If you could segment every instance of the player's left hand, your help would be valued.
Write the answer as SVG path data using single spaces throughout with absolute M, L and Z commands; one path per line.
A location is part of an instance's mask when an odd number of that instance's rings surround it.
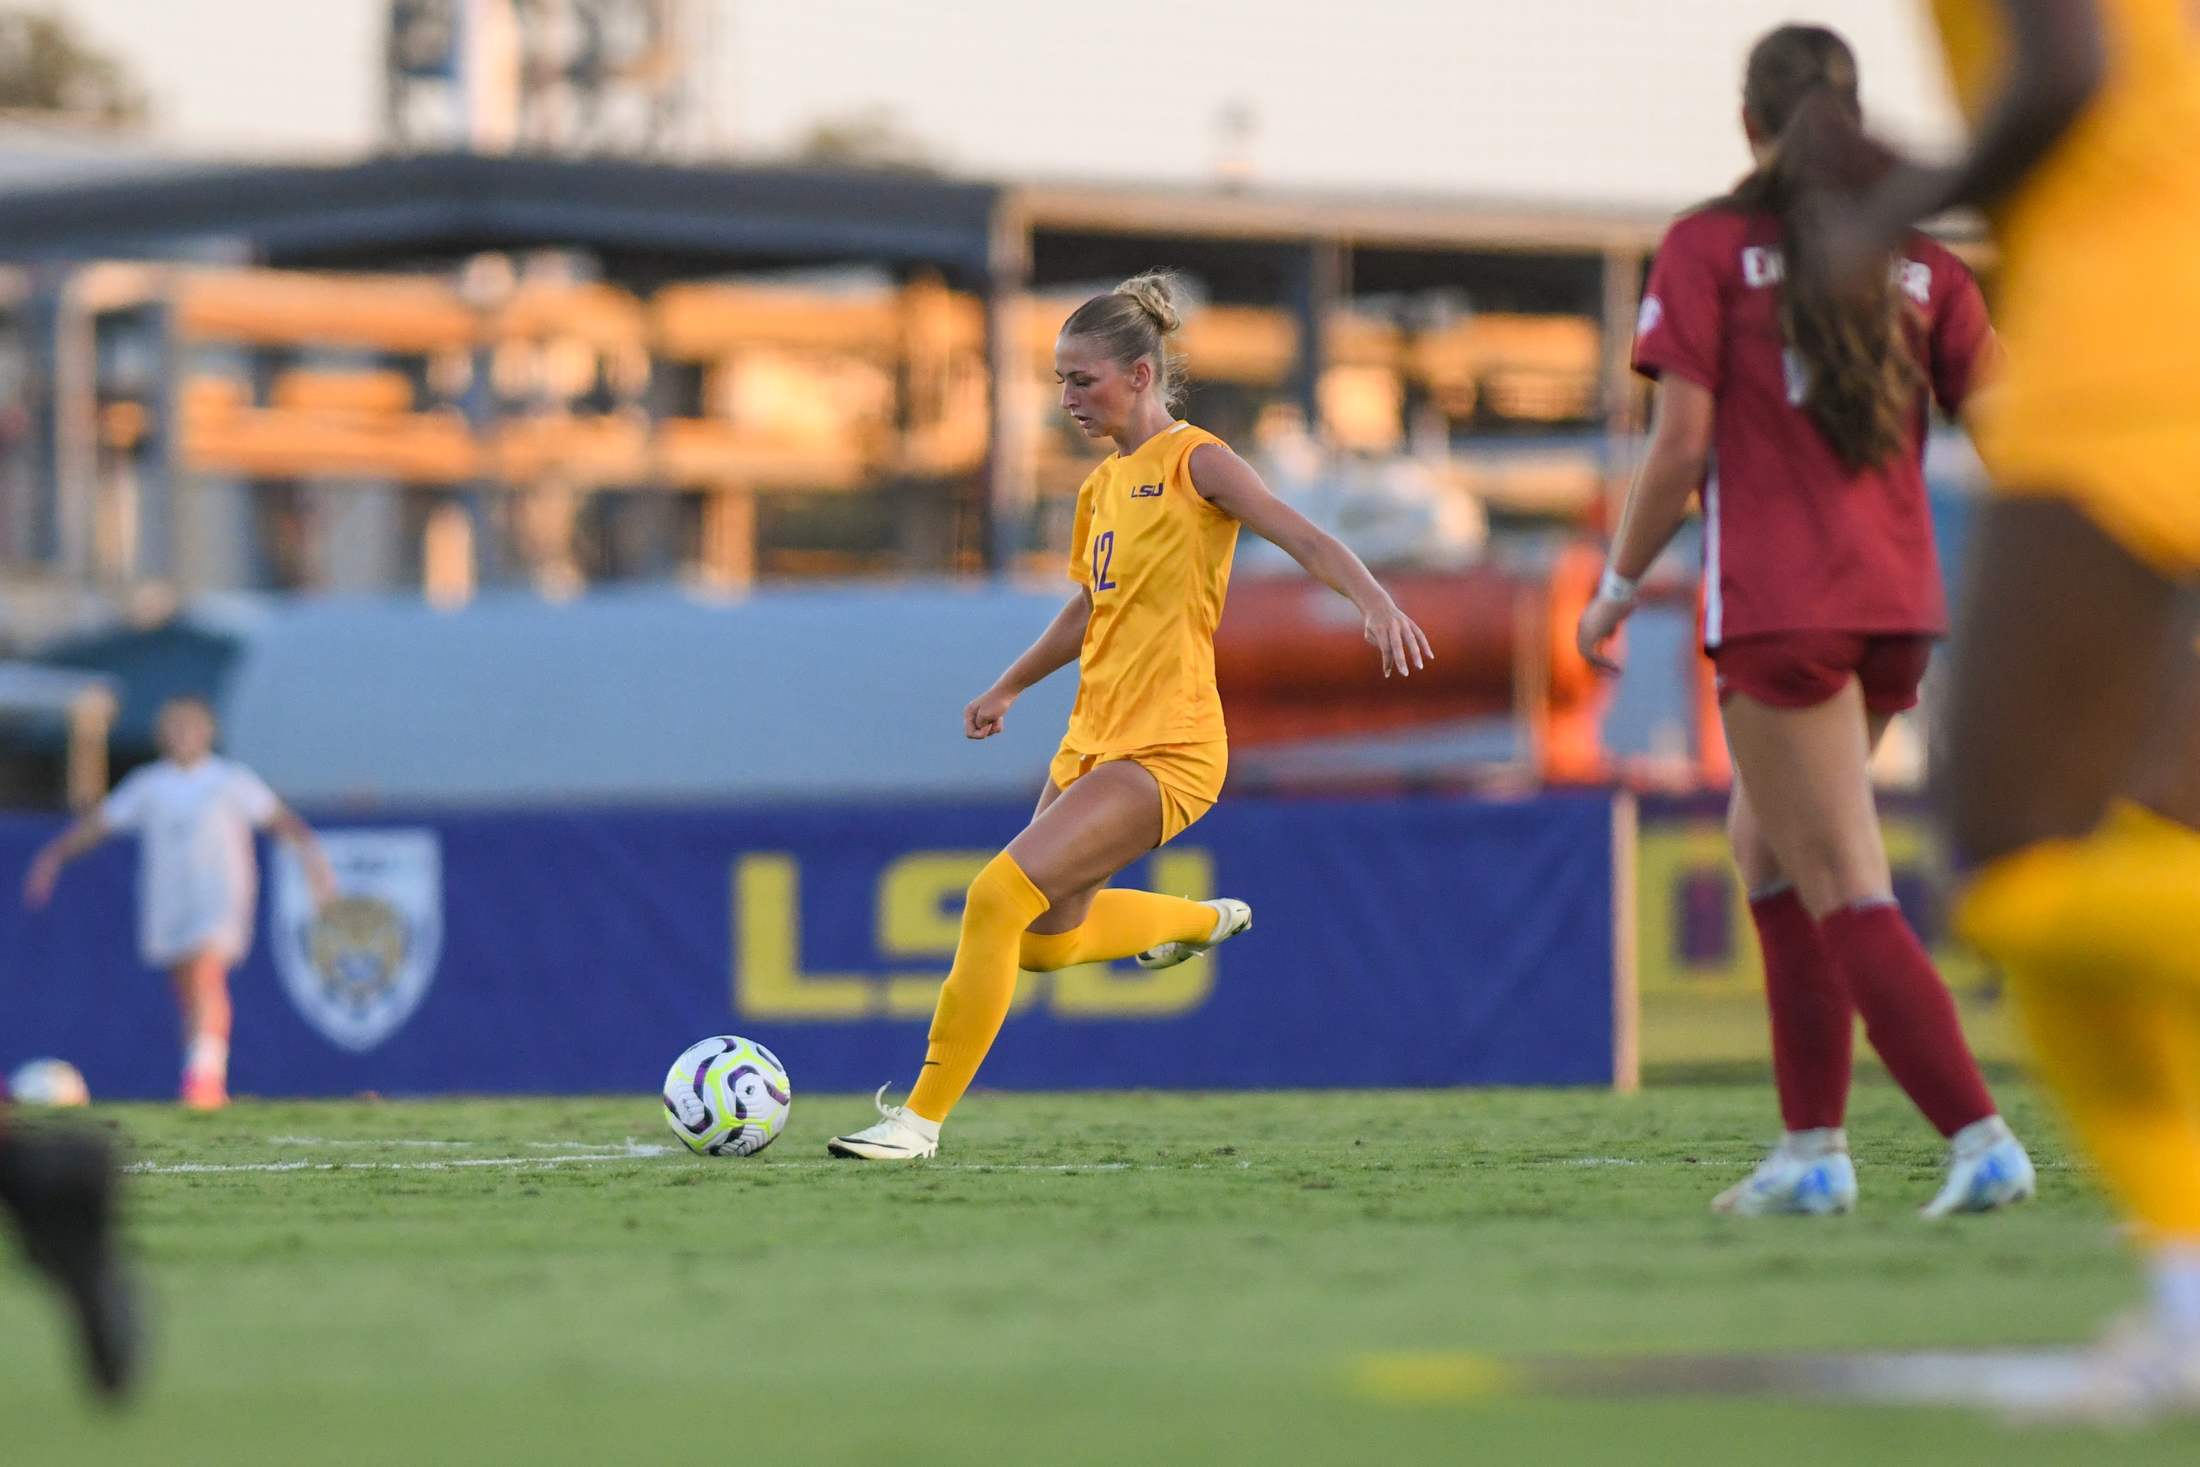
M 1577 648 L 1586 661 L 1603 673 L 1618 675 L 1623 671 L 1622 665 L 1602 649 L 1617 633 L 1633 609 L 1633 602 L 1598 596 L 1584 609 L 1577 627 Z
M 1382 657 L 1384 677 L 1389 677 L 1394 670 L 1401 676 L 1410 676 L 1411 670 L 1423 668 L 1434 656 L 1425 632 L 1393 602 L 1386 599 L 1385 604 L 1365 613 L 1363 630 L 1366 640 L 1377 648 Z

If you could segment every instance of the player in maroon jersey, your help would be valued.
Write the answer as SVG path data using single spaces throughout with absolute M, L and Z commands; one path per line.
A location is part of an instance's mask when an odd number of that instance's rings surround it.
M 1957 413 L 1994 347 L 1982 299 L 1967 269 L 1943 247 L 1915 232 L 1859 284 L 1833 270 L 1805 203 L 1805 161 L 1864 154 L 1855 57 L 1837 34 L 1819 27 L 1782 26 L 1756 44 L 1744 78 L 1743 120 L 1757 165 L 1730 195 L 1686 214 L 1671 227 L 1656 257 L 1638 322 L 1634 367 L 1659 385 L 1649 451 L 1618 528 L 1603 581 L 1577 632 L 1584 655 L 1616 672 L 1602 648 L 1632 609 L 1636 584 L 1679 527 L 1699 491 L 1704 512 L 1703 645 L 1715 662 L 1722 718 L 1737 770 L 1728 826 L 1763 952 L 1784 1138 L 1756 1172 L 1713 1202 L 1722 1213 L 1847 1212 L 1857 1192 L 1843 1131 L 1855 1015 L 1897 1082 L 1952 1145 L 1948 1179 L 1925 1214 L 1989 1210 L 2032 1195 L 2033 1166 L 1997 1112 L 1961 1031 L 1948 993 L 1896 904 L 1866 765 L 1891 716 L 1914 705 L 1932 642 L 1947 626 L 1922 465 L 1930 399 Z
M 103 1394 L 116 1398 L 132 1384 L 139 1361 L 137 1320 L 127 1274 L 115 1248 L 116 1163 L 105 1139 L 79 1128 L 41 1127 L 34 1131 L 13 1125 L 0 1089 L 0 1209 L 10 1217 L 28 1260 L 62 1292 L 75 1318 L 89 1380 Z

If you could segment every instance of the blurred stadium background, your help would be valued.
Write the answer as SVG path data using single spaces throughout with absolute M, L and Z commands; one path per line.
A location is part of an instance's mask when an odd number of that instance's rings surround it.
M 1694 543 L 1667 557 L 1617 686 L 1599 686 L 1570 646 L 1640 434 L 1645 400 L 1625 361 L 1646 261 L 1671 213 L 1742 171 L 1733 89 L 1748 40 L 1787 11 L 1761 2 L 1514 7 L 1115 4 L 1102 42 L 1069 12 L 992 0 L 941 7 L 708 0 L 325 0 L 314 5 L 81 0 L 0 14 L 0 644 L 0 800 L 24 813 L 84 804 L 150 752 L 152 710 L 173 692 L 205 692 L 224 713 L 228 747 L 325 824 L 434 824 L 455 884 L 454 821 L 551 821 L 716 811 L 725 842 L 840 849 L 847 820 L 921 806 L 1002 812 L 1032 793 L 1070 689 L 1033 694 L 1003 743 L 965 747 L 953 717 L 1058 605 L 1074 493 L 1096 455 L 1052 405 L 1051 340 L 1077 300 L 1141 268 L 1182 267 L 1203 301 L 1187 332 L 1191 418 L 1245 449 L 1277 489 L 1352 543 L 1431 631 L 1440 657 L 1430 676 L 1385 685 L 1322 593 L 1268 547 L 1246 543 L 1217 652 L 1234 735 L 1231 796 L 1250 805 L 1347 798 L 1396 822 L 1504 803 L 1605 799 L 1598 875 L 1552 894 L 1597 940 L 1514 960 L 1586 964 L 1611 993 L 1608 1079 L 1762 1070 L 1754 949 L 1716 825 L 1727 768 L 1692 635 Z M 778 891 L 764 867 L 734 877 L 735 1011 L 768 1023 L 835 1013 L 800 949 L 809 903 L 881 914 L 858 969 L 934 960 L 943 866 L 900 929 L 888 909 L 915 834 L 824 897 L 784 892 L 795 1009 L 742 1008 L 742 897 Z M 1816 9 L 1858 42 L 1875 122 L 1929 147 L 1952 126 L 1915 6 L 1843 0 Z M 1939 867 L 1915 805 L 1928 729 L 1906 719 L 1881 760 L 1906 911 L 1939 941 Z M 113 922 L 128 870 L 115 853 L 72 926 L 21 937 L 40 964 L 128 968 Z M 1958 560 L 1974 461 L 1945 427 L 1929 458 L 1944 557 Z M 88 1035 L 89 1014 L 42 999 L 13 1008 L 8 1061 Z M 2008 1055 L 1990 976 L 1941 948 L 1985 1053 Z M 838 1013 L 915 1020 L 928 1001 L 857 997 Z M 1420 1083 L 1489 1077 L 1458 1057 L 1393 1070 Z M 814 816 L 794 835 L 739 826 L 757 811 Z M 7 822 L 9 852 L 50 828 L 51 814 Z M 249 979 L 237 1083 L 253 1089 Z M 147 1037 L 168 1022 L 145 988 Z

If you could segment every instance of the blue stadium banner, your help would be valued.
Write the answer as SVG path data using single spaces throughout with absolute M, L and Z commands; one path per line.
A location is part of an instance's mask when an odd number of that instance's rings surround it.
M 268 852 L 257 943 L 235 978 L 234 1089 L 263 1096 L 650 1091 L 683 1047 L 712 1033 L 742 1032 L 774 1048 L 806 1091 L 858 1091 L 914 1078 L 933 1001 L 951 959 L 965 885 L 1026 820 L 1025 807 L 983 805 L 331 816 L 319 820 L 342 894 L 316 915 L 287 856 Z M 1022 977 L 1010 1020 L 979 1079 L 997 1089 L 1603 1085 L 1629 1081 L 1628 985 L 1615 983 L 1615 824 L 1627 811 L 1593 792 L 1506 802 L 1459 799 L 1229 801 L 1120 880 L 1177 895 L 1237 895 L 1253 904 L 1256 927 L 1210 956 L 1153 974 L 1125 962 Z M 0 1065 L 48 1054 L 74 1061 L 104 1098 L 156 1098 L 174 1093 L 179 1047 L 166 983 L 134 955 L 134 848 L 125 840 L 72 866 L 47 912 L 0 902 Z M 53 820 L 0 818 L 0 870 L 15 884 Z

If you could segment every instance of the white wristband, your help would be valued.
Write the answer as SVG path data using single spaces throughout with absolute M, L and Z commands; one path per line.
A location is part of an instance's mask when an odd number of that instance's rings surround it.
M 1597 598 L 1631 605 L 1636 599 L 1640 578 L 1628 578 L 1620 575 L 1608 564 L 1602 572 L 1597 589 Z

